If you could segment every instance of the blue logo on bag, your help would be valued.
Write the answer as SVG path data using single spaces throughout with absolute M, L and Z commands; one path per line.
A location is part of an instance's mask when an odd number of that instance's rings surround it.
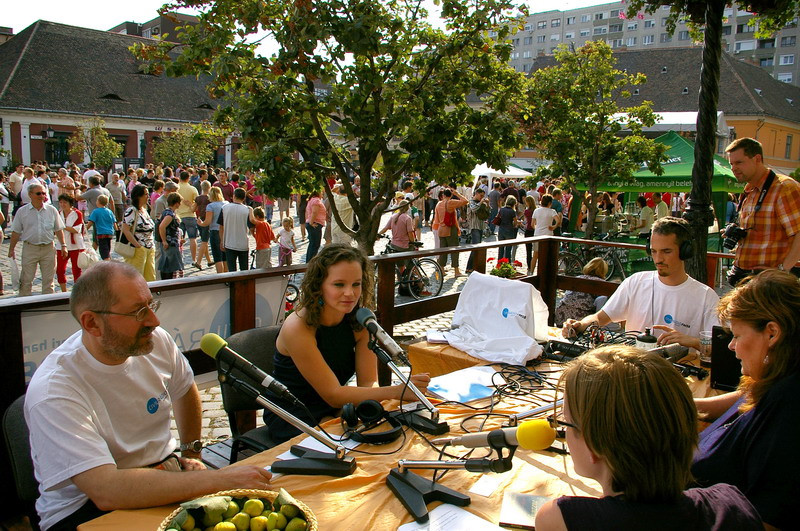
M 156 413 L 159 407 L 159 402 L 157 398 L 153 397 L 148 400 L 147 405 L 147 409 L 148 413 L 152 414 Z

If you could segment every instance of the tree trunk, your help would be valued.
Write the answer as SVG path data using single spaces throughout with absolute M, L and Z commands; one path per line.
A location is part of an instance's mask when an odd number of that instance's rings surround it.
M 717 110 L 719 86 L 722 30 L 722 21 L 725 4 L 724 0 L 709 0 L 706 5 L 706 19 L 697 122 L 697 133 L 694 153 L 695 159 L 692 174 L 692 191 L 683 217 L 689 221 L 695 249 L 695 256 L 687 261 L 687 273 L 702 283 L 707 281 L 706 261 L 708 228 L 713 222 L 713 214 L 711 208 L 711 186 L 713 175 L 713 159 L 716 146 Z
M 584 234 L 584 239 L 592 239 L 594 231 L 594 224 L 598 212 L 597 199 L 597 191 L 595 187 L 590 187 L 586 196 L 584 196 L 584 203 L 586 204 L 587 208 L 586 230 Z
M 362 250 L 369 256 L 374 255 L 374 246 L 377 235 L 377 231 L 379 230 L 380 216 L 360 216 L 358 212 L 357 216 L 359 224 L 359 228 L 355 235 L 355 240 L 357 243 L 359 248 Z

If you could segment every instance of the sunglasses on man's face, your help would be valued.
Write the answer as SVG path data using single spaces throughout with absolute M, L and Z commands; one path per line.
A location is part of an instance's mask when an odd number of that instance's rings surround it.
M 34 193 L 34 195 L 40 196 L 44 196 L 48 195 L 44 192 L 36 192 L 38 193 Z

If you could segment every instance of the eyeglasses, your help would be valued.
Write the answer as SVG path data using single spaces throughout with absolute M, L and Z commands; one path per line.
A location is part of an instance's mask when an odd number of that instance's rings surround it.
M 95 313 L 134 317 L 139 322 L 144 321 L 148 315 L 148 310 L 150 310 L 154 313 L 156 313 L 160 307 L 162 301 L 153 299 L 151 302 L 134 312 L 126 313 L 121 313 L 108 311 L 90 310 Z
M 563 419 L 563 416 L 559 415 L 558 417 L 554 416 L 549 416 L 548 420 L 555 429 L 561 426 L 574 429 L 579 431 L 578 426 L 572 423 L 568 422 Z
M 44 196 L 48 195 L 44 192 L 37 192 L 35 193 L 33 194 L 35 195 L 40 196 Z

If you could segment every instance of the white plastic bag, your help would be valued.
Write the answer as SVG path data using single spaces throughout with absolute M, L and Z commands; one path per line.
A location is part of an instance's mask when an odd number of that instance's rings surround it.
M 20 273 L 18 263 L 17 265 L 16 259 L 12 258 L 10 261 L 10 277 L 11 287 L 12 291 L 17 292 L 19 288 Z
M 453 320 L 453 330 L 445 334 L 449 344 L 473 356 L 492 362 L 502 362 L 520 365 L 540 355 L 543 349 L 536 341 L 537 336 L 545 341 L 547 334 L 548 310 L 539 292 L 530 284 L 475 272 L 470 275 L 459 297 Z
M 77 259 L 78 267 L 82 270 L 86 270 L 94 264 L 99 261 L 99 256 L 92 246 L 88 245 L 84 251 L 79 254 Z

